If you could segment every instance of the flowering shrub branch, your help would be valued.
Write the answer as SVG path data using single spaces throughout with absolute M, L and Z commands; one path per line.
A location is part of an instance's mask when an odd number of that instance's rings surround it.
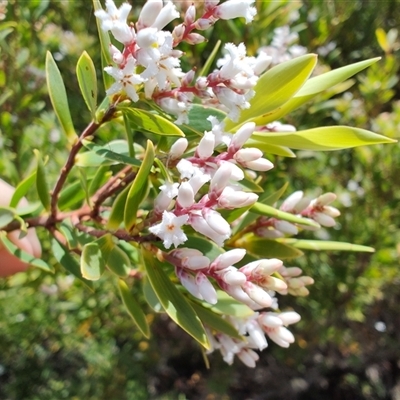
M 254 367 L 261 351 L 267 347 L 269 339 L 286 348 L 295 340 L 287 327 L 299 321 L 301 316 L 293 310 L 280 310 L 278 299 L 280 295 L 306 296 L 314 279 L 303 275 L 301 268 L 285 264 L 308 249 L 372 251 L 369 247 L 340 243 L 295 239 L 302 231 L 333 227 L 340 212 L 330 205 L 337 197 L 330 192 L 310 200 L 300 191 L 293 193 L 277 207 L 286 187 L 273 193 L 263 192 L 269 169 L 278 168 L 264 154 L 294 157 L 293 149 L 325 151 L 393 141 L 370 131 L 348 127 L 322 127 L 301 131 L 277 120 L 317 95 L 377 61 L 367 60 L 310 79 L 316 63 L 316 55 L 302 55 L 279 62 L 264 51 L 249 57 L 244 44 L 225 43 L 225 55 L 218 60 L 209 59 L 217 68 L 202 77 L 199 66 L 183 72 L 180 61 L 184 54 L 178 47 L 183 41 L 193 46 L 206 40 L 202 33 L 220 20 L 244 18 L 248 24 L 257 15 L 253 0 L 205 1 L 202 10 L 189 5 L 182 22 L 167 30 L 181 16 L 171 1 L 147 0 L 135 23 L 128 22 L 131 6 L 126 2 L 118 9 L 112 0 L 106 0 L 104 10 L 98 0 L 94 1 L 105 65 L 106 98 L 97 107 L 97 79 L 93 62 L 85 52 L 77 64 L 77 75 L 83 97 L 94 118 L 77 138 L 75 133 L 62 78 L 51 55 L 47 59 L 47 78 L 50 96 L 59 121 L 71 144 L 69 155 L 51 192 L 45 175 L 43 157 L 37 152 L 37 170 L 18 186 L 9 206 L 2 209 L 2 242 L 8 250 L 26 262 L 52 272 L 52 266 L 19 249 L 6 234 L 19 229 L 24 233 L 28 227 L 44 228 L 52 233 L 51 250 L 56 261 L 92 289 L 94 281 L 108 278 L 107 270 L 119 277 L 118 287 L 123 302 L 138 328 L 147 338 L 150 332 L 145 313 L 129 289 L 131 275 L 139 280 L 150 309 L 162 309 L 209 352 L 218 349 L 227 363 L 231 364 L 236 356 L 249 367 Z M 17 204 L 33 183 L 36 187 L 42 206 L 29 213 L 19 210 Z M 127 138 L 100 145 L 97 137 L 98 130 L 107 130 L 111 124 L 124 125 Z M 83 171 L 86 186 L 67 180 L 76 165 Z

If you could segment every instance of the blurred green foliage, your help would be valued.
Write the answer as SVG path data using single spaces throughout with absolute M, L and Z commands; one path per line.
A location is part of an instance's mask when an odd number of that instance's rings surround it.
M 289 351 L 272 347 L 266 353 L 256 373 L 244 371 L 239 365 L 229 368 L 213 355 L 211 371 L 206 371 L 196 346 L 166 321 L 152 321 L 153 338 L 148 342 L 135 330 L 108 280 L 102 280 L 94 294 L 59 270 L 54 278 L 35 269 L 0 282 L 0 399 L 89 399 L 206 398 L 207 394 L 216 398 L 312 398 L 390 399 L 400 388 L 400 328 L 399 313 L 400 199 L 399 144 L 327 153 L 297 152 L 297 160 L 275 158 L 276 169 L 268 180 L 275 188 L 289 178 L 291 190 L 320 193 L 331 191 L 337 194 L 342 215 L 337 228 L 320 232 L 321 237 L 376 247 L 376 254 L 322 253 L 307 254 L 295 262 L 316 280 L 310 296 L 297 301 L 303 320 L 295 330 L 297 342 Z M 256 54 L 258 47 L 269 45 L 275 28 L 288 24 L 299 34 L 299 44 L 320 55 L 319 72 L 371 57 L 382 56 L 382 60 L 338 90 L 323 94 L 314 102 L 293 113 L 287 121 L 299 129 L 338 124 L 366 128 L 395 139 L 400 137 L 399 38 L 395 29 L 400 19 L 400 1 L 392 0 L 378 4 L 374 2 L 310 1 L 294 2 L 284 0 L 257 2 L 259 20 L 251 26 L 239 21 L 220 22 L 209 32 L 209 43 L 198 46 L 188 58 L 195 65 L 202 65 L 218 41 L 245 42 L 250 54 Z M 45 168 L 50 180 L 55 177 L 66 155 L 66 141 L 58 127 L 46 92 L 44 66 L 46 50 L 52 51 L 66 83 L 75 126 L 80 130 L 90 118 L 79 92 L 74 66 L 84 49 L 91 55 L 100 76 L 100 57 L 91 2 L 81 1 L 62 2 L 9 0 L 0 2 L 0 176 L 15 185 L 32 170 L 32 148 L 53 154 Z M 134 5 L 137 12 L 143 2 Z M 288 378 L 291 384 L 283 388 Z

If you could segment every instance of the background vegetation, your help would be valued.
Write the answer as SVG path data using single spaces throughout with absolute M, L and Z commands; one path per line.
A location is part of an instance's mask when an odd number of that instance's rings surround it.
M 160 317 L 152 321 L 152 340 L 146 341 L 133 327 L 111 285 L 105 279 L 94 295 L 60 269 L 54 276 L 34 269 L 0 281 L 0 398 L 9 399 L 351 399 L 400 399 L 400 282 L 399 267 L 400 245 L 400 178 L 399 171 L 400 147 L 396 144 L 327 153 L 297 152 L 298 159 L 275 158 L 276 169 L 270 176 L 271 185 L 277 187 L 289 179 L 290 191 L 302 189 L 309 193 L 333 191 L 338 194 L 338 206 L 342 211 L 338 227 L 321 233 L 327 238 L 372 246 L 377 249 L 376 254 L 312 253 L 294 261 L 316 280 L 309 297 L 298 300 L 296 307 L 303 319 L 295 328 L 296 343 L 286 350 L 273 345 L 263 353 L 256 370 L 248 370 L 238 362 L 232 367 L 225 365 L 217 354 L 211 356 L 211 370 L 206 370 L 199 350 L 192 340 L 171 322 Z M 320 55 L 319 72 L 380 55 L 383 59 L 340 89 L 345 92 L 323 94 L 317 100 L 291 115 L 287 122 L 299 128 L 340 124 L 362 127 L 399 140 L 400 130 L 399 38 L 395 29 L 400 23 L 400 1 L 394 0 L 378 3 L 360 1 L 282 1 L 258 1 L 258 20 L 248 27 L 241 21 L 219 22 L 210 33 L 209 42 L 199 47 L 186 58 L 194 65 L 202 63 L 218 40 L 246 43 L 250 54 L 271 43 L 276 27 L 288 24 L 299 36 L 298 44 Z M 82 128 L 89 119 L 80 96 L 75 75 L 75 65 L 82 51 L 87 50 L 100 71 L 99 47 L 91 2 L 84 1 L 10 1 L 0 1 L 0 176 L 15 185 L 30 172 L 33 147 L 52 154 L 46 170 L 50 177 L 56 174 L 65 156 L 65 141 L 58 128 L 46 91 L 44 70 L 45 52 L 51 50 L 65 79 L 76 128 Z M 135 2 L 135 9 L 140 10 L 140 2 Z

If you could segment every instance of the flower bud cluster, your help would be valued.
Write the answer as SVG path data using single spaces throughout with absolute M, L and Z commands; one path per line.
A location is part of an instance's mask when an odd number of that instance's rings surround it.
M 334 218 L 340 216 L 340 210 L 328 205 L 336 199 L 335 193 L 326 193 L 314 199 L 310 199 L 304 196 L 303 191 L 296 191 L 287 198 L 279 208 L 283 211 L 314 220 L 320 225 L 326 227 L 333 227 L 336 223 Z M 287 235 L 297 235 L 300 228 L 312 230 L 317 228 L 292 223 L 274 218 L 259 218 L 255 231 L 257 235 L 268 238 L 278 238 Z
M 301 268 L 295 267 L 287 267 L 283 266 L 277 271 L 283 279 L 287 286 L 287 290 L 279 293 L 284 295 L 289 294 L 295 296 L 304 297 L 309 295 L 309 290 L 305 287 L 314 283 L 314 281 L 310 276 L 301 276 L 302 272 Z
M 122 51 L 111 44 L 110 53 L 116 66 L 106 66 L 105 71 L 115 79 L 115 83 L 106 90 L 108 95 L 126 96 L 134 102 L 138 101 L 140 92 L 144 91 L 145 98 L 155 100 L 161 108 L 177 117 L 176 124 L 188 123 L 187 115 L 195 96 L 225 107 L 229 112 L 228 116 L 234 120 L 238 120 L 240 111 L 249 107 L 249 100 L 254 94 L 253 88 L 260 74 L 268 67 L 270 60 L 264 53 L 257 57 L 247 57 L 244 43 L 237 46 L 231 43 L 226 44 L 227 55 L 218 62 L 218 69 L 207 76 L 194 79 L 195 71 L 183 72 L 180 65 L 180 57 L 184 54 L 175 48 L 182 40 L 194 45 L 203 42 L 205 38 L 192 30 L 204 30 L 211 26 L 219 19 L 230 19 L 244 16 L 249 23 L 253 18 L 257 10 L 251 5 L 255 0 L 236 1 L 229 0 L 220 5 L 218 1 L 206 1 L 204 14 L 196 20 L 196 10 L 194 4 L 188 7 L 183 22 L 175 27 L 172 32 L 163 29 L 171 22 L 180 16 L 174 4 L 169 1 L 164 4 L 162 0 L 148 0 L 142 9 L 136 24 L 127 24 L 127 18 L 132 7 L 125 2 L 118 9 L 112 0 L 106 0 L 106 10 L 98 10 L 94 13 L 100 21 L 103 30 L 110 31 L 118 42 L 122 43 L 124 47 Z
M 213 335 L 211 331 L 207 330 L 208 337 L 212 347 L 210 353 L 217 349 L 221 351 L 224 361 L 231 365 L 233 363 L 235 355 L 248 367 L 254 368 L 259 357 L 254 349 L 261 351 L 269 345 L 266 336 L 280 346 L 286 348 L 290 346 L 294 341 L 294 336 L 287 328 L 287 326 L 296 323 L 300 320 L 300 315 L 293 311 L 287 311 L 285 312 L 265 312 L 255 313 L 250 317 L 246 318 L 241 318 L 229 317 L 229 322 L 236 328 L 243 339 L 239 340 L 222 333 L 217 333 Z
M 223 126 L 215 118 L 211 117 L 212 131 L 206 131 L 195 150 L 193 156 L 182 159 L 175 164 L 180 174 L 180 183 L 174 183 L 168 182 L 160 187 L 160 192 L 155 201 L 155 214 L 163 219 L 160 223 L 150 227 L 149 231 L 162 239 L 167 250 L 171 245 L 178 246 L 188 240 L 181 227 L 186 224 L 191 226 L 194 230 L 212 240 L 221 247 L 231 234 L 231 228 L 229 224 L 216 209 L 233 209 L 249 206 L 255 203 L 259 197 L 254 193 L 243 191 L 238 184 L 244 177 L 244 173 L 240 166 L 258 171 L 267 171 L 273 167 L 273 163 L 262 157 L 260 150 L 251 148 L 243 149 L 243 145 L 251 136 L 255 128 L 255 123 L 246 123 L 233 135 L 223 132 Z M 169 160 L 177 160 L 185 151 L 188 144 L 187 139 L 179 139 L 172 147 L 169 156 Z M 227 147 L 226 151 L 214 155 L 215 149 L 219 144 Z

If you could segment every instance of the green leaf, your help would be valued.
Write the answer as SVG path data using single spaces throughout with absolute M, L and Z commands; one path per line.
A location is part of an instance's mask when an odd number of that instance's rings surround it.
M 255 147 L 267 154 L 272 154 L 284 157 L 292 158 L 296 158 L 296 156 L 294 152 L 287 147 L 285 146 L 281 146 L 269 144 L 264 144 L 251 138 L 246 141 L 244 147 Z
M 54 273 L 54 268 L 46 263 L 44 260 L 38 259 L 34 257 L 28 253 L 20 249 L 11 242 L 7 237 L 6 232 L 0 232 L 0 239 L 6 249 L 12 254 L 24 262 L 35 267 L 37 267 L 47 272 Z
M 363 252 L 373 252 L 376 250 L 374 248 L 366 246 L 348 243 L 344 242 L 328 241 L 310 240 L 306 240 L 287 238 L 279 238 L 278 241 L 282 243 L 289 244 L 294 247 L 300 249 L 304 250 L 325 251 L 340 251 Z
M 202 322 L 210 328 L 217 332 L 223 333 L 231 337 L 235 338 L 239 340 L 243 340 L 243 338 L 233 326 L 219 315 L 197 303 L 193 301 L 190 301 L 190 305 L 191 305 Z
M 76 70 L 78 82 L 81 91 L 86 104 L 94 119 L 97 103 L 97 79 L 96 74 L 95 67 L 91 58 L 88 53 L 84 51 L 78 61 Z
M 126 201 L 128 194 L 130 190 L 130 185 L 129 185 L 120 192 L 114 201 L 106 226 L 106 229 L 115 230 L 119 228 L 124 219 L 124 213 Z
M 249 209 L 255 213 L 260 215 L 277 218 L 277 219 L 308 226 L 319 228 L 320 226 L 318 223 L 310 219 L 297 216 L 277 209 L 271 206 L 257 202 Z
M 233 316 L 239 318 L 245 318 L 253 315 L 254 311 L 249 307 L 245 304 L 241 303 L 234 299 L 225 292 L 221 290 L 217 290 L 217 296 L 218 300 L 217 304 L 213 305 L 203 304 L 203 305 L 211 310 L 216 313 L 224 315 L 228 315 Z
M 229 120 L 226 121 L 226 130 L 230 130 L 235 126 L 240 125 L 246 121 L 254 119 L 270 112 L 278 108 L 284 104 L 295 95 L 307 80 L 316 65 L 317 57 L 315 54 L 308 54 L 282 63 L 275 66 L 263 74 L 259 79 L 254 89 L 255 95 L 250 101 L 250 108 L 242 111 L 240 117 L 239 121 L 235 123 Z
M 136 221 L 137 211 L 140 204 L 143 200 L 145 196 L 150 172 L 152 166 L 154 161 L 155 155 L 153 143 L 148 139 L 146 150 L 142 164 L 131 186 L 126 200 L 124 214 L 124 223 L 127 230 L 130 231 L 133 227 Z
M 357 73 L 368 67 L 379 60 L 379 57 L 359 62 L 333 70 L 308 80 L 301 89 L 297 92 L 293 98 L 288 101 L 281 107 L 271 111 L 265 115 L 256 119 L 255 120 L 256 124 L 260 126 L 275 121 L 288 114 L 288 113 L 306 103 L 320 93 L 348 79 Z
M 366 145 L 380 144 L 385 143 L 394 143 L 397 141 L 364 129 L 342 126 L 333 126 L 331 127 L 321 127 L 302 131 L 292 132 L 256 132 L 252 135 L 252 139 L 256 142 L 267 144 L 272 143 L 280 145 L 284 145 L 294 149 L 303 150 L 326 151 L 330 151 L 343 149 Z
M 207 349 L 211 349 L 206 333 L 198 316 L 185 298 L 170 280 L 163 270 L 163 265 L 150 252 L 143 250 L 144 262 L 148 278 L 151 285 L 161 304 L 170 318 L 202 345 Z
M 58 206 L 61 211 L 65 210 L 81 202 L 85 199 L 85 193 L 84 189 L 79 181 L 76 181 L 66 187 L 61 191 L 58 203 Z
M 19 202 L 22 198 L 23 198 L 32 186 L 35 185 L 36 179 L 36 171 L 35 171 L 19 183 L 15 190 L 10 202 L 10 207 L 16 208 Z
M 205 237 L 201 237 L 190 235 L 188 235 L 188 239 L 185 243 L 185 247 L 196 249 L 202 252 L 204 256 L 208 257 L 212 261 L 221 254 L 225 252 L 222 248 L 218 247 L 215 243 L 210 240 L 203 238 Z
M 135 129 L 141 129 L 149 132 L 155 134 L 165 136 L 178 136 L 183 137 L 185 136 L 181 129 L 176 125 L 165 118 L 157 114 L 148 111 L 130 107 L 122 106 L 117 108 L 129 117 L 128 118 L 135 124 Z
M 207 59 L 202 68 L 199 74 L 199 76 L 206 76 L 212 65 L 217 55 L 222 42 L 220 41 L 222 40 L 218 40 L 215 45 L 214 48 Z
M 46 210 L 50 210 L 50 195 L 46 179 L 46 174 L 43 162 L 41 158 L 40 152 L 36 149 L 33 150 L 37 160 L 36 181 L 36 187 L 38 194 L 40 200 Z
M 13 209 L 4 207 L 0 207 L 0 229 L 12 222 L 15 218 L 15 212 Z
M 81 281 L 90 289 L 93 291 L 93 282 L 90 281 L 82 277 L 80 270 L 80 265 L 76 258 L 71 255 L 66 247 L 53 238 L 51 241 L 51 246 L 52 252 L 57 261 L 69 272 Z
M 59 70 L 50 52 L 47 52 L 46 59 L 46 73 L 47 83 L 50 99 L 60 124 L 70 143 L 73 143 L 77 138 L 70 113 L 65 86 Z
M 100 279 L 104 271 L 105 267 L 102 253 L 97 243 L 95 242 L 88 243 L 82 247 L 82 251 L 80 263 L 81 272 L 83 277 L 88 280 L 93 281 Z
M 105 184 L 112 175 L 112 171 L 110 171 L 109 167 L 104 165 L 98 168 L 90 183 L 88 191 L 90 196 L 93 196 L 100 187 Z
M 88 153 L 81 153 L 77 155 L 77 166 L 98 166 L 105 163 L 105 160 L 110 160 L 117 163 L 132 165 L 138 167 L 141 165 L 141 161 L 131 157 L 127 156 L 128 152 L 127 142 L 123 140 L 117 140 L 109 143 L 103 146 L 93 143 L 88 140 L 82 140 L 82 144 L 93 153 L 89 156 L 84 155 Z
M 255 257 L 262 258 L 270 258 L 289 259 L 298 257 L 304 254 L 301 251 L 294 247 L 287 244 L 283 243 L 273 240 L 251 236 L 252 237 L 247 237 L 237 240 L 235 244 L 239 247 L 246 249 L 249 253 Z
M 144 279 L 143 284 L 143 293 L 146 301 L 153 310 L 158 313 L 165 313 L 165 311 L 162 306 L 151 285 L 148 279 Z
M 146 338 L 150 338 L 150 332 L 146 317 L 140 306 L 136 300 L 132 295 L 127 285 L 123 280 L 119 279 L 118 283 L 119 289 L 120 294 L 123 302 L 129 314 L 139 329 Z

